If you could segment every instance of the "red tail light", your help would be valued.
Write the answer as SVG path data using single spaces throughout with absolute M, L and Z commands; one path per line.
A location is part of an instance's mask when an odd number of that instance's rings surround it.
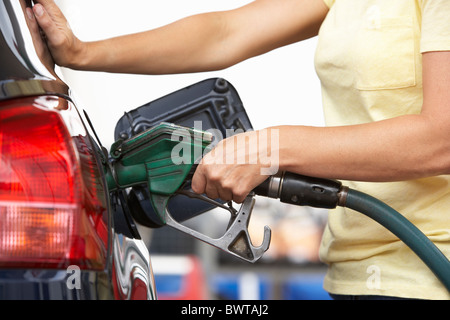
M 104 205 L 98 198 L 92 185 L 96 179 L 93 155 L 75 148 L 74 138 L 84 141 L 81 137 L 71 137 L 60 112 L 45 106 L 62 100 L 55 98 L 28 98 L 11 103 L 0 103 L 0 266 L 7 267 L 63 268 L 73 264 L 83 268 L 103 268 L 105 263 L 106 223 L 103 218 Z

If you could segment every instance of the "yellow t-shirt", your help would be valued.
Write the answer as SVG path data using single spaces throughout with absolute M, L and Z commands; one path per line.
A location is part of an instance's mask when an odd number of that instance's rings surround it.
M 422 84 L 422 52 L 450 50 L 450 0 L 413 0 L 403 1 L 381 0 L 324 0 L 330 10 L 320 30 L 315 60 L 316 70 L 321 81 L 325 120 L 329 126 L 360 124 L 395 117 L 400 115 L 420 113 L 423 101 Z M 357 295 L 382 295 L 431 299 L 450 299 L 449 293 L 429 269 L 413 252 L 386 229 L 362 214 L 348 209 L 339 208 L 330 212 L 328 223 L 324 233 L 320 254 L 322 260 L 330 266 L 324 282 L 325 289 L 331 293 Z M 429 237 L 446 255 L 450 258 L 450 176 L 440 176 L 411 181 L 388 183 L 373 183 L 345 182 L 349 187 L 369 194 L 385 202 L 403 214 Z

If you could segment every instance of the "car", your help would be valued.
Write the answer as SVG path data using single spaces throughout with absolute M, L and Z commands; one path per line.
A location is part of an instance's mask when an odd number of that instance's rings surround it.
M 21 0 L 0 0 L 0 282 L 0 299 L 53 299 L 68 300 L 129 299 L 157 299 L 149 252 L 130 218 L 123 191 L 110 192 L 105 177 L 105 168 L 108 164 L 108 155 L 90 126 L 88 117 L 75 103 L 70 89 L 55 72 L 53 61 L 38 28 L 31 25 L 26 17 L 25 6 L 31 6 L 31 1 Z

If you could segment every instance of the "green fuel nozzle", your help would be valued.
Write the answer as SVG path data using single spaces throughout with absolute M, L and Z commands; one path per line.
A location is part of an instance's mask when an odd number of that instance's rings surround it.
M 149 191 L 153 193 L 169 195 L 174 193 L 183 183 L 191 170 L 193 164 L 200 159 L 204 151 L 212 143 L 212 136 L 210 133 L 162 122 L 161 124 L 148 130 L 125 141 L 119 140 L 112 145 L 110 152 L 111 156 L 114 160 L 114 180 L 118 187 L 126 187 L 135 185 L 141 183 L 148 183 Z
M 183 187 L 192 175 L 197 163 L 213 142 L 213 135 L 206 132 L 169 123 L 162 123 L 126 140 L 118 140 L 112 146 L 110 152 L 112 160 L 110 168 L 107 173 L 107 179 L 110 190 L 146 185 L 148 189 L 149 201 L 153 209 L 149 218 L 153 225 L 163 226 L 168 225 L 246 261 L 254 262 L 261 258 L 270 245 L 271 232 L 269 227 L 265 226 L 263 243 L 258 248 L 252 245 L 248 231 L 248 226 L 254 203 L 253 193 L 249 195 L 238 210 L 229 205 L 210 199 L 203 195 L 199 195 Z M 219 238 L 212 238 L 185 226 L 174 219 L 169 209 L 169 201 L 173 196 L 181 194 L 193 198 L 199 199 L 227 210 L 230 214 L 228 226 L 223 236 Z

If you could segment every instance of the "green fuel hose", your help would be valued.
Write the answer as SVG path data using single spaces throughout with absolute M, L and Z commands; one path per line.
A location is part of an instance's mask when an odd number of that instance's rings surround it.
M 373 197 L 361 192 L 354 190 L 348 189 L 345 206 L 361 213 L 373 219 L 389 230 L 415 252 L 450 292 L 450 262 L 444 254 L 437 248 L 435 244 L 431 241 L 415 226 L 401 214 L 381 201 Z
M 395 235 L 411 249 L 430 269 L 450 292 L 450 261 L 437 247 L 432 241 L 407 219 L 394 209 L 383 202 L 371 196 L 344 186 L 339 181 L 305 176 L 288 172 L 270 177 L 254 190 L 255 194 L 271 198 L 276 198 L 285 203 L 296 205 L 331 209 L 340 206 L 349 208 L 363 214 L 376 221 Z

